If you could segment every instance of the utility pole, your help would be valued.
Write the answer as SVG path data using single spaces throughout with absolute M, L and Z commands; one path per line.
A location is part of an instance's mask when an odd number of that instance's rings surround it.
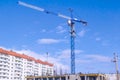
M 49 73 L 48 70 L 48 66 L 47 65 L 47 70 L 46 74 L 48 77 Z M 47 58 L 47 60 L 46 60 L 48 63 L 48 51 L 46 54 Z
M 119 76 L 118 63 L 118 55 L 117 57 L 116 53 L 114 53 L 114 57 L 113 62 L 115 63 L 116 75 L 116 80 L 119 80 Z

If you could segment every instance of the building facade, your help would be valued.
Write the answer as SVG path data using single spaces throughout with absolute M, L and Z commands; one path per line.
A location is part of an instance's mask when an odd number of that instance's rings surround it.
M 24 54 L 20 54 L 12 51 L 8 51 L 1 48 L 0 49 L 0 80 L 26 80 L 25 77 L 28 76 L 38 76 L 49 75 L 53 75 L 53 64 L 49 63 L 48 62 L 37 59 L 34 58 Z

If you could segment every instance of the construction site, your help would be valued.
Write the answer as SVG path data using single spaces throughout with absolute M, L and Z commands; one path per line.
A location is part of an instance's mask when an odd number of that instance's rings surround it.
M 28 80 L 108 80 L 106 76 L 107 75 L 101 74 L 73 74 L 75 75 L 69 74 L 65 74 L 67 75 L 63 75 L 49 76 L 30 76 L 26 77 L 27 79 Z
M 0 0 L 0 80 L 120 80 L 120 49 L 120 0 Z
M 61 0 L 55 1 L 57 0 L 19 0 L 21 1 L 15 0 L 11 1 L 7 0 L 2 0 L 0 3 L 0 7 L 1 11 L 0 16 L 1 17 L 0 22 L 1 25 L 0 30 L 0 35 L 1 39 L 0 44 L 0 80 L 120 80 L 119 64 L 119 60 L 120 46 L 119 47 L 120 41 L 120 34 L 119 29 L 120 25 L 119 21 L 120 13 L 120 9 L 119 2 L 113 0 L 107 1 L 83 0 L 73 0 L 67 1 Z M 76 9 L 77 12 L 73 11 Z
M 69 10 L 71 14 L 70 18 L 69 16 L 65 16 L 65 15 L 52 12 L 36 6 L 29 4 L 19 1 L 18 4 L 23 6 L 37 10 L 43 12 L 47 14 L 51 14 L 57 16 L 68 20 L 68 26 L 70 26 L 70 37 L 71 41 L 70 39 L 71 44 L 70 42 L 71 52 L 70 51 L 71 59 L 71 67 L 70 65 L 71 69 L 71 73 L 70 74 L 66 74 L 62 75 L 63 74 L 59 75 L 50 75 L 38 76 L 34 76 L 30 75 L 32 76 L 27 76 L 26 79 L 29 80 L 113 80 L 111 79 L 115 80 L 119 80 L 119 76 L 118 65 L 117 63 L 118 59 L 116 55 L 117 54 L 114 54 L 114 58 L 113 62 L 115 63 L 116 69 L 116 74 L 115 74 L 112 76 L 109 75 L 111 74 L 103 74 L 97 73 L 93 73 L 83 74 L 85 73 L 76 74 L 75 69 L 75 36 L 76 32 L 74 28 L 74 25 L 76 22 L 81 23 L 84 25 L 87 25 L 87 22 L 82 20 L 80 20 L 76 18 L 74 18 L 72 13 L 73 11 L 74 10 L 70 9 Z M 113 78 L 110 78 L 111 77 Z

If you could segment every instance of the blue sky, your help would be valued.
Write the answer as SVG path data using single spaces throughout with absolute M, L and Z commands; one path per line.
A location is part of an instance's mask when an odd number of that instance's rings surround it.
M 88 22 L 88 26 L 84 26 L 80 23 L 75 23 L 76 37 L 75 43 L 76 61 L 76 72 L 86 72 L 84 73 L 91 72 L 111 73 L 115 72 L 115 68 L 114 63 L 110 62 L 113 58 L 113 54 L 114 52 L 118 54 L 119 57 L 120 55 L 120 31 L 119 33 L 120 27 L 120 4 L 119 6 L 120 1 L 118 0 L 85 0 L 31 0 L 19 0 L 42 8 L 43 8 L 50 11 L 63 14 L 70 17 L 70 13 L 67 8 L 71 8 L 75 11 L 73 13 L 74 17 L 79 18 L 77 19 L 82 19 Z M 42 12 L 22 6 L 17 4 L 18 0 L 0 0 L 0 46 L 5 49 L 11 50 L 11 49 L 18 52 L 27 54 L 36 58 L 42 59 L 43 60 L 47 60 L 46 54 L 48 51 L 48 60 L 56 65 L 55 67 L 59 71 L 60 68 L 69 73 L 70 71 L 70 35 L 69 33 L 70 29 L 68 25 L 67 24 L 67 20 L 54 15 L 46 14 Z

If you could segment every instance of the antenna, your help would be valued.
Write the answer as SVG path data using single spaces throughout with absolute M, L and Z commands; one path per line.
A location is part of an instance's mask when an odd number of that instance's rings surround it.
M 46 52 L 47 61 L 48 63 L 48 52 Z
M 44 9 L 36 6 L 34 6 L 30 4 L 25 3 L 20 1 L 18 1 L 18 4 L 29 8 L 37 10 L 43 12 L 47 14 L 51 14 L 57 16 L 68 20 L 68 24 L 70 27 L 70 31 L 71 37 L 70 35 L 71 41 L 71 74 L 75 74 L 75 33 L 74 26 L 75 22 L 78 22 L 84 24 L 82 25 L 87 25 L 87 22 L 82 20 L 80 20 L 76 18 L 74 18 L 72 13 L 73 11 L 70 7 L 69 10 L 71 14 L 71 16 L 70 17 L 59 13 L 55 13 Z

